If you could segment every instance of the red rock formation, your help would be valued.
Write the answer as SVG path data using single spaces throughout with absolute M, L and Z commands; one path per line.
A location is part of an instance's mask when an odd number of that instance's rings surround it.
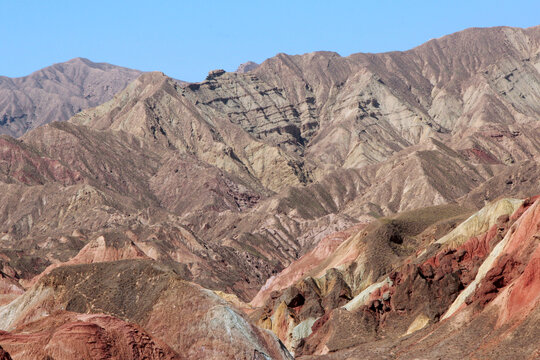
M 314 249 L 309 252 L 298 259 L 277 275 L 268 279 L 266 283 L 259 291 L 250 303 L 252 306 L 259 307 L 263 305 L 268 299 L 272 292 L 281 290 L 287 288 L 308 275 L 314 269 L 320 265 L 321 261 L 327 258 L 336 250 L 339 245 L 353 234 L 366 226 L 366 224 L 360 224 L 339 232 L 333 233 L 323 238 Z M 344 263 L 348 259 L 343 259 Z M 324 271 L 324 269 L 318 271 Z
M 498 326 L 511 323 L 516 320 L 522 320 L 539 305 L 540 295 L 540 196 L 527 200 L 521 208 L 511 217 L 517 217 L 516 227 L 503 251 L 499 256 L 478 287 L 473 297 L 466 302 L 471 303 L 479 302 L 483 305 L 491 300 L 496 298 L 501 291 L 507 292 L 502 298 Z
M 456 359 L 465 356 L 462 349 L 470 349 L 459 336 L 472 337 L 492 336 L 491 340 L 482 343 L 476 354 L 493 354 L 503 347 L 528 356 L 536 351 L 530 340 L 540 334 L 534 327 L 535 320 L 540 314 L 540 299 L 538 282 L 540 214 L 540 196 L 527 200 L 513 213 L 499 216 L 493 225 L 484 233 L 473 236 L 465 241 L 435 242 L 407 257 L 402 257 L 394 270 L 386 274 L 387 278 L 364 295 L 360 294 L 342 309 L 335 300 L 314 314 L 317 319 L 298 344 L 289 341 L 292 327 L 305 319 L 301 308 L 318 297 L 297 284 L 279 295 L 275 293 L 261 316 L 257 311 L 252 314 L 277 322 L 272 328 L 288 346 L 292 345 L 297 356 L 329 354 L 328 359 L 354 358 L 367 351 L 367 358 L 378 358 L 376 354 L 389 347 L 396 349 L 404 359 L 422 355 L 429 359 L 442 355 L 441 349 L 446 346 Z M 486 219 L 480 218 L 494 216 L 488 211 L 483 211 L 468 219 L 478 225 L 460 228 L 455 233 L 465 236 L 464 228 L 475 232 Z M 508 343 L 510 338 L 523 334 L 527 346 Z M 448 332 L 456 332 L 452 339 L 463 347 L 448 344 Z M 292 301 L 302 295 L 302 306 L 295 307 Z M 391 238 L 398 235 L 404 238 L 404 232 L 387 234 Z M 403 222 L 399 227 L 402 231 L 408 227 Z M 474 289 L 464 302 L 468 289 Z M 462 322 L 471 322 L 471 329 Z
M 524 318 L 537 306 L 540 299 L 540 247 L 538 247 L 532 255 L 521 275 L 515 281 L 512 287 L 509 291 L 508 299 L 506 302 L 506 307 L 503 307 L 499 318 L 499 325 L 510 323 L 517 318 Z
M 56 313 L 38 321 L 25 325 L 11 332 L 0 332 L 0 341 L 15 359 L 41 360 L 49 357 L 56 360 L 86 359 L 147 360 L 184 359 L 168 346 L 152 337 L 139 326 L 125 322 L 117 318 L 101 314 L 86 315 L 67 312 Z

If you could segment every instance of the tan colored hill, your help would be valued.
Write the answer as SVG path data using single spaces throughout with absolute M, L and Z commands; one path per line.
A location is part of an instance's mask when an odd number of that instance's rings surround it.
M 6 134 L 17 137 L 38 126 L 55 121 L 66 121 L 77 112 L 100 104 L 111 99 L 113 95 L 119 91 L 141 74 L 140 71 L 124 68 L 104 63 L 94 63 L 87 59 L 81 58 L 76 58 L 66 62 L 55 64 L 35 72 L 28 76 L 17 78 L 10 78 L 0 75 L 0 134 Z

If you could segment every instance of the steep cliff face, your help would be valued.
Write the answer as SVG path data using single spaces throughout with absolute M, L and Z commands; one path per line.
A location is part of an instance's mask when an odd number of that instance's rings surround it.
M 21 136 L 28 131 L 41 125 L 56 121 L 64 121 L 83 109 L 99 105 L 108 100 L 115 94 L 140 75 L 139 71 L 103 63 L 95 63 L 83 58 L 76 58 L 64 63 L 59 63 L 35 72 L 28 76 L 17 78 L 11 78 L 0 76 L 0 134 L 6 134 L 17 137 Z

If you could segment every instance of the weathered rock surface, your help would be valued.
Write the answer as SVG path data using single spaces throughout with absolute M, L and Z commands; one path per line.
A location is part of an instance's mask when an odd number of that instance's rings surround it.
M 294 353 L 301 358 L 337 359 L 362 357 L 369 358 L 401 359 L 476 358 L 528 359 L 537 356 L 540 350 L 535 340 L 540 334 L 537 324 L 540 302 L 537 277 L 540 225 L 539 211 L 540 196 L 521 201 L 505 199 L 489 205 L 457 226 L 462 216 L 451 216 L 456 211 L 440 211 L 434 217 L 434 208 L 419 217 L 420 212 L 410 212 L 387 221 L 385 225 L 369 226 L 345 241 L 340 247 L 347 247 L 347 242 L 356 242 L 360 248 L 357 259 L 348 265 L 330 269 L 322 276 L 306 278 L 272 296 L 261 309 L 251 314 L 264 327 L 271 328 Z M 378 250 L 370 256 L 364 257 L 377 238 L 381 240 L 387 237 L 394 254 L 392 266 L 385 266 L 386 253 L 382 244 L 375 246 Z M 332 284 L 338 297 L 328 297 L 327 284 Z M 344 257 L 339 248 L 329 257 Z M 413 252 L 402 251 L 416 241 Z M 358 238 L 368 242 L 362 248 Z
M 151 336 L 138 326 L 104 314 L 95 314 L 89 315 L 62 311 L 23 326 L 12 332 L 0 332 L 0 342 L 10 353 L 14 359 L 54 359 L 63 360 L 80 359 L 91 360 L 95 359 L 138 360 L 184 359 L 165 344 L 152 338 Z
M 274 335 L 249 323 L 246 317 L 224 300 L 212 292 L 182 279 L 182 268 L 173 268 L 148 260 L 126 260 L 111 262 L 65 266 L 54 269 L 20 297 L 11 303 L 0 308 L 0 328 L 15 333 L 25 324 L 43 320 L 61 310 L 65 310 L 85 314 L 108 314 L 139 325 L 154 339 L 167 344 L 183 358 L 192 359 L 225 358 L 252 359 L 257 354 L 275 359 L 287 359 L 289 355 Z

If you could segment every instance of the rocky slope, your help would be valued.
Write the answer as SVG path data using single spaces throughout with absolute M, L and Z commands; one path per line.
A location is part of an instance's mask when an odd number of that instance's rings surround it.
M 100 314 L 105 313 L 142 326 L 153 338 L 170 345 L 180 358 L 191 359 L 226 358 L 250 359 L 257 358 L 289 359 L 288 352 L 282 348 L 273 334 L 250 324 L 243 315 L 214 293 L 182 279 L 183 270 L 179 267 L 173 268 L 148 260 L 128 260 L 85 265 L 63 266 L 53 270 L 42 278 L 21 297 L 0 309 L 0 328 L 9 331 L 0 341 L 10 353 L 14 353 L 20 345 L 17 341 L 19 331 L 27 333 L 27 323 L 34 325 L 36 321 L 57 323 L 58 311 L 64 310 L 80 313 Z M 66 326 L 87 327 L 75 320 L 91 322 L 101 320 L 98 316 L 79 316 Z M 128 339 L 133 331 L 126 328 L 127 332 L 116 334 L 121 342 L 130 341 L 137 346 L 147 347 L 138 340 Z M 130 327 L 117 320 L 112 320 L 112 327 Z M 168 353 L 164 350 L 153 349 L 152 352 Z M 63 336 L 69 336 L 70 330 L 66 330 Z M 37 341 L 29 336 L 28 341 Z M 38 323 L 41 328 L 48 327 Z M 89 354 L 87 358 L 96 358 Z M 142 338 L 149 337 L 141 334 Z
M 236 293 L 248 301 L 269 277 L 312 248 L 322 237 L 353 225 L 363 217 L 384 215 L 424 206 L 442 204 L 467 197 L 476 208 L 501 195 L 529 196 L 539 182 L 533 171 L 537 168 L 538 126 L 535 117 L 538 52 L 538 29 L 493 28 L 469 30 L 433 41 L 408 52 L 342 57 L 332 53 L 317 53 L 298 56 L 278 55 L 246 74 L 215 71 L 203 83 L 182 85 L 160 73 L 144 74 L 108 103 L 77 114 L 70 122 L 50 124 L 30 132 L 19 141 L 3 137 L 0 166 L 3 247 L 10 247 L 14 240 L 27 255 L 45 258 L 50 263 L 69 260 L 104 226 L 148 234 L 147 226 L 172 227 L 192 254 L 182 261 L 193 268 L 214 260 L 224 268 L 200 279 L 205 285 Z M 529 91 L 527 107 L 514 107 L 525 100 L 493 93 L 496 82 L 484 87 L 489 71 L 502 73 L 508 61 L 519 65 L 507 82 L 522 92 Z M 178 240 L 168 239 L 157 253 L 178 260 Z M 471 120 L 494 107 L 494 100 L 513 110 Z M 431 98 L 437 91 L 452 94 L 447 102 Z M 187 244 L 185 238 L 194 237 L 198 250 Z M 255 279 L 246 279 L 242 274 L 253 270 Z M 87 237 L 70 237 L 75 229 Z M 22 277 L 30 278 L 45 268 L 41 268 Z M 466 103 L 473 113 L 454 104 Z M 219 260 L 220 253 L 228 253 L 226 261 Z M 475 55 L 469 59 L 460 55 L 467 52 Z M 477 97 L 491 99 L 476 104 Z M 471 77 L 479 77 L 479 82 L 470 83 Z M 437 50 L 443 53 L 439 59 L 433 53 Z
M 141 74 L 139 71 L 103 63 L 95 63 L 83 58 L 76 58 L 64 63 L 59 63 L 35 72 L 28 76 L 17 78 L 0 77 L 0 134 L 6 134 L 17 137 L 38 126 L 55 121 L 64 121 L 83 109 L 96 106 L 112 98 L 112 96 Z
M 26 325 L 12 333 L 0 332 L 0 340 L 14 358 L 39 359 L 113 359 L 117 360 L 154 359 L 183 359 L 164 343 L 157 342 L 138 326 L 125 322 L 114 317 L 101 314 L 89 315 L 62 311 Z
M 537 324 L 540 296 L 537 281 L 540 221 L 540 196 L 524 200 L 504 199 L 489 205 L 460 223 L 462 215 L 454 216 L 456 209 L 425 209 L 437 216 L 411 212 L 375 223 L 346 240 L 320 265 L 308 269 L 304 278 L 293 285 L 267 295 L 265 305 L 251 315 L 262 326 L 273 330 L 289 348 L 301 358 L 337 359 L 362 357 L 372 359 L 437 359 L 442 356 L 449 359 L 480 358 L 521 359 L 535 358 L 540 352 L 536 339 L 540 334 Z

